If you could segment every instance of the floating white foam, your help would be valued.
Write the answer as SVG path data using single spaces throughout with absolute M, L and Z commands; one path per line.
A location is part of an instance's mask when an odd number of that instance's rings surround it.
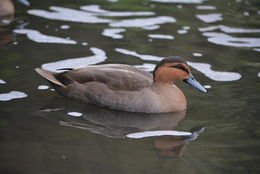
M 204 5 L 203 5 L 196 6 L 196 9 L 201 10 L 214 10 L 217 8 L 214 6 Z
M 118 0 L 108 0 L 106 1 L 113 2 L 118 2 Z
M 152 72 L 154 69 L 156 65 L 155 64 L 151 64 L 145 63 L 141 65 L 137 65 L 134 67 L 141 69 L 145 71 Z
M 215 44 L 220 45 L 228 46 L 239 47 L 260 47 L 260 38 L 241 37 L 233 37 L 229 35 L 223 33 L 211 32 L 204 32 L 203 35 L 208 37 L 208 41 Z
M 260 72 L 258 72 L 257 76 L 260 77 Z
M 197 57 L 201 57 L 202 55 L 202 53 L 193 53 L 193 56 Z
M 57 72 L 61 72 L 62 71 L 57 69 L 67 68 L 75 68 L 84 66 L 89 65 L 96 64 L 105 61 L 107 58 L 105 52 L 102 50 L 101 49 L 92 47 L 92 48 L 89 49 L 93 52 L 94 55 L 93 56 L 77 58 L 68 59 L 54 62 L 43 64 L 41 67 L 44 69 Z
M 134 138 L 136 139 L 149 137 L 162 136 L 168 135 L 169 136 L 190 136 L 193 134 L 190 132 L 175 131 L 171 130 L 162 130 L 160 131 L 148 131 L 133 133 L 126 135 L 126 137 L 130 138 Z
M 206 76 L 215 81 L 232 81 L 239 80 L 241 77 L 242 76 L 238 73 L 234 72 L 230 72 L 214 71 L 211 69 L 211 65 L 206 63 L 199 63 L 191 62 L 187 62 L 188 64 L 189 65 L 198 71 L 199 71 L 205 75 Z
M 107 16 L 116 17 L 133 16 L 150 16 L 156 14 L 153 12 L 143 12 L 145 11 L 137 12 L 117 12 L 109 11 L 101 9 L 99 5 L 87 5 L 85 6 L 81 6 L 80 9 L 86 11 L 91 12 L 96 14 L 94 15 L 101 16 Z
M 4 93 L 0 94 L 0 101 L 7 101 L 15 99 L 24 98 L 28 96 L 25 94 L 25 93 L 17 91 L 12 91 L 8 93 Z
M 0 84 L 6 84 L 6 81 L 5 81 L 1 79 L 0 80 Z
M 253 48 L 254 51 L 260 52 L 260 48 Z
M 171 35 L 167 35 L 159 34 L 149 34 L 148 36 L 151 38 L 165 39 L 169 39 L 172 40 L 175 38 Z
M 217 13 L 214 13 L 210 14 L 197 14 L 196 17 L 206 23 L 212 23 L 218 21 L 223 20 L 222 15 L 223 14 Z
M 150 0 L 154 2 L 167 3 L 193 3 L 198 4 L 196 3 L 201 3 L 204 1 L 202 0 Z
M 49 86 L 45 85 L 39 85 L 37 89 L 42 90 L 50 89 L 49 88 Z
M 20 34 L 26 34 L 29 39 L 35 42 L 40 43 L 51 43 L 68 44 L 76 44 L 77 42 L 75 41 L 62 38 L 58 37 L 50 36 L 42 34 L 38 31 L 29 29 L 15 29 L 14 32 Z
M 76 112 L 68 112 L 67 115 L 75 117 L 79 117 L 83 115 L 82 113 Z
M 142 27 L 143 29 L 148 30 L 155 30 L 160 28 L 160 26 L 158 25 L 152 25 L 150 26 L 146 26 Z
M 191 27 L 189 26 L 183 26 L 183 30 L 190 30 Z
M 209 85 L 204 85 L 204 88 L 208 89 L 213 87 Z
M 70 28 L 70 26 L 68 25 L 61 25 L 60 28 L 65 30 Z
M 177 33 L 181 34 L 185 34 L 189 31 L 185 30 L 181 29 L 182 30 L 177 30 Z
M 239 28 L 231 27 L 223 25 L 214 25 L 216 26 L 211 26 L 207 27 L 199 28 L 199 31 L 203 32 L 212 31 L 219 29 L 224 32 L 227 33 L 259 33 L 260 31 L 260 29 L 247 29 Z
M 242 13 L 245 15 L 243 16 L 249 16 L 250 14 L 250 13 L 246 11 Z
M 55 12 L 51 12 L 44 10 L 33 9 L 27 11 L 28 14 L 44 18 L 49 19 L 63 21 L 67 21 L 85 23 L 108 23 L 112 21 L 113 20 L 107 19 L 103 19 L 94 15 L 91 13 L 90 13 L 83 11 L 72 9 L 61 7 L 57 7 L 53 6 L 49 8 Z
M 147 27 L 161 24 L 168 23 L 175 23 L 176 21 L 176 19 L 172 17 L 166 16 L 160 16 L 156 17 L 146 18 L 130 19 L 118 21 L 113 22 L 109 24 L 109 26 L 114 27 L 140 27 L 145 29 Z
M 158 61 L 159 61 L 163 58 L 159 57 L 150 55 L 144 55 L 138 54 L 138 53 L 134 51 L 130 51 L 125 49 L 120 48 L 116 48 L 115 51 L 116 51 L 123 54 L 130 55 L 141 58 L 143 60 Z
M 104 29 L 102 33 L 102 35 L 113 38 L 114 39 L 122 39 L 123 37 L 123 35 L 119 34 L 119 33 L 127 31 L 125 29 L 119 28 L 114 28 L 116 29 L 112 28 L 108 28 L 110 29 Z

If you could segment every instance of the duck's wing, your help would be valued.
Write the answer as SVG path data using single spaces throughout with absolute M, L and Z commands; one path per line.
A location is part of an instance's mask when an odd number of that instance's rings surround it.
M 41 75 L 51 82 L 63 87 L 68 85 L 73 82 L 77 82 L 81 84 L 86 84 L 92 82 L 97 82 L 102 83 L 111 89 L 116 90 L 125 90 L 132 91 L 139 90 L 146 87 L 150 86 L 153 80 L 152 78 L 152 74 L 128 65 L 114 64 L 109 64 L 105 65 L 100 65 L 90 66 L 84 67 L 61 73 L 53 73 L 45 70 L 37 69 L 36 71 Z

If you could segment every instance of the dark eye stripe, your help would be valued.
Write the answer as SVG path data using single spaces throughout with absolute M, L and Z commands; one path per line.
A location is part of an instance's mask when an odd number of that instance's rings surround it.
M 185 67 L 180 64 L 176 64 L 178 65 L 171 66 L 169 67 L 180 69 L 188 73 L 190 72 L 185 68 Z

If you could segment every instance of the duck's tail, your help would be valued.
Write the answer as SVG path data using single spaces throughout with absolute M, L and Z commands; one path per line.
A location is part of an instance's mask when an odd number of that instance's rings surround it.
M 56 78 L 58 75 L 58 73 L 42 69 L 38 68 L 36 68 L 35 71 L 40 75 L 46 79 L 53 85 L 53 84 L 56 85 L 66 88 L 68 88 Z

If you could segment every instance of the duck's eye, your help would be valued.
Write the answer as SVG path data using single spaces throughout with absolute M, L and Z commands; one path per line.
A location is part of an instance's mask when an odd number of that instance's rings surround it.
M 175 65 L 169 67 L 180 69 L 188 73 L 190 72 L 183 66 L 184 65 L 178 64 L 176 65 Z

